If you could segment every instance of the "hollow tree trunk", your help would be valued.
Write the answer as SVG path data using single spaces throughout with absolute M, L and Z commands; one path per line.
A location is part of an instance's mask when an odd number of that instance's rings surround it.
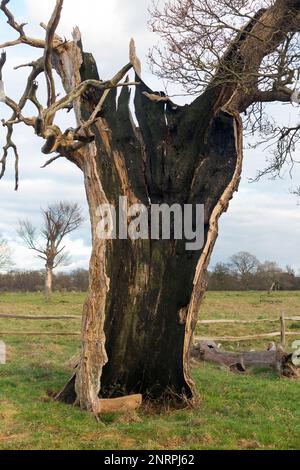
M 90 269 L 90 285 L 88 298 L 85 304 L 83 322 L 83 347 L 80 363 L 76 373 L 58 398 L 69 403 L 79 401 L 84 408 L 97 409 L 95 394 L 105 397 L 115 397 L 133 393 L 159 398 L 168 394 L 193 398 L 195 391 L 189 368 L 189 351 L 202 297 L 206 287 L 206 271 L 218 231 L 218 219 L 226 209 L 240 179 L 242 156 L 241 122 L 238 114 L 226 105 L 233 91 L 224 87 L 213 87 L 189 106 L 179 107 L 172 104 L 152 101 L 144 93 L 153 93 L 139 76 L 135 77 L 140 84 L 136 89 L 134 103 L 137 126 L 134 122 L 130 110 L 130 92 L 125 86 L 117 100 L 116 90 L 111 90 L 100 119 L 94 127 L 96 142 L 90 145 L 90 153 L 83 158 L 83 168 L 92 224 L 93 248 Z M 186 240 L 124 240 L 100 241 L 95 230 L 97 223 L 96 206 L 106 201 L 117 207 L 119 196 L 127 196 L 128 204 L 141 203 L 150 209 L 150 204 L 205 204 L 205 244 L 201 251 L 185 251 Z M 99 78 L 95 62 L 90 54 L 84 54 L 80 71 L 81 79 Z M 81 106 L 82 117 L 86 119 L 99 101 L 100 95 L 94 92 L 87 94 Z M 104 324 L 106 343 L 102 329 Z
M 46 298 L 50 298 L 52 293 L 53 287 L 53 266 L 48 264 L 46 265 L 45 278 L 45 296 Z

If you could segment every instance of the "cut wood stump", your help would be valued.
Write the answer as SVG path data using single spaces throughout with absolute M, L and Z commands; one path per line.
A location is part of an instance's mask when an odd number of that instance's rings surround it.
M 100 414 L 120 412 L 129 412 L 133 411 L 137 409 L 141 406 L 142 402 L 142 395 L 138 394 L 135 395 L 131 395 L 113 399 L 100 399 Z

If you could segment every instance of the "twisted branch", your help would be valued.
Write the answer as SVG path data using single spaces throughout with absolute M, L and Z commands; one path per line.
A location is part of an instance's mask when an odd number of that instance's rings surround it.
M 99 119 L 99 114 L 111 89 L 122 86 L 138 85 L 138 82 L 130 82 L 126 79 L 125 83 L 120 83 L 125 76 L 132 67 L 137 68 L 137 59 L 133 52 L 134 41 L 130 45 L 130 62 L 121 69 L 112 79 L 107 81 L 93 80 L 87 80 L 80 83 L 62 98 L 57 101 L 53 71 L 54 67 L 60 75 L 62 73 L 58 65 L 60 56 L 70 44 L 56 34 L 63 6 L 63 0 L 56 0 L 55 8 L 47 25 L 40 24 L 46 31 L 46 41 L 41 41 L 26 37 L 24 30 L 25 24 L 20 24 L 16 22 L 13 15 L 7 7 L 9 0 L 2 0 L 0 7 L 8 19 L 8 24 L 19 33 L 19 38 L 0 47 L 6 47 L 21 43 L 25 43 L 34 47 L 40 47 L 44 49 L 43 57 L 35 61 L 17 66 L 15 69 L 31 66 L 32 70 L 28 77 L 26 88 L 18 103 L 5 95 L 2 77 L 2 70 L 6 61 L 6 53 L 1 54 L 0 63 L 1 96 L 3 101 L 12 111 L 12 115 L 8 121 L 2 120 L 3 126 L 7 128 L 6 144 L 3 148 L 3 156 L 0 162 L 1 167 L 0 180 L 5 173 L 7 159 L 10 148 L 14 152 L 15 162 L 15 189 L 18 189 L 19 179 L 19 172 L 18 168 L 19 158 L 17 147 L 12 138 L 15 125 L 22 123 L 33 128 L 36 134 L 46 141 L 41 150 L 46 155 L 54 153 L 58 154 L 46 162 L 42 168 L 46 167 L 61 157 L 65 157 L 79 166 L 78 155 L 79 150 L 94 140 L 95 137 L 90 130 L 91 126 Z M 101 97 L 91 116 L 76 129 L 69 128 L 64 131 L 54 123 L 58 111 L 65 109 L 70 110 L 76 100 L 81 99 L 91 88 L 101 92 Z M 45 74 L 47 85 L 47 106 L 42 106 L 37 97 L 38 84 L 37 79 L 41 72 Z M 37 110 L 37 117 L 27 117 L 22 114 L 23 109 L 28 101 L 32 102 Z
M 33 38 L 27 36 L 24 30 L 26 23 L 21 24 L 17 23 L 13 15 L 7 6 L 10 0 L 1 0 L 0 8 L 3 12 L 7 18 L 7 22 L 15 31 L 19 33 L 19 37 L 16 40 L 8 41 L 0 45 L 2 49 L 14 46 L 20 44 L 26 44 L 36 48 L 45 48 L 45 41 Z
M 48 99 L 48 106 L 52 105 L 56 101 L 55 84 L 52 71 L 52 57 L 54 46 L 53 46 L 55 35 L 56 30 L 58 26 L 60 20 L 63 4 L 63 0 L 57 0 L 56 5 L 50 20 L 46 29 L 46 38 L 44 58 L 45 68 L 45 74 L 47 83 Z

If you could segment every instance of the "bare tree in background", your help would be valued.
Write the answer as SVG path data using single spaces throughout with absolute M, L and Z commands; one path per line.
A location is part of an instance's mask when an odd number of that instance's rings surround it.
M 243 277 L 256 272 L 260 264 L 259 260 L 253 255 L 251 253 L 245 252 L 240 252 L 230 257 L 229 263 L 233 272 L 237 273 L 238 274 Z
M 41 58 L 29 64 L 31 68 L 23 95 L 18 102 L 5 95 L 5 90 L 0 93 L 1 100 L 13 110 L 11 118 L 3 122 L 8 134 L 2 161 L 2 176 L 5 172 L 8 150 L 14 155 L 17 171 L 19 156 L 13 137 L 14 127 L 21 123 L 31 127 L 45 142 L 42 152 L 51 156 L 44 167 L 61 157 L 76 165 L 83 173 L 91 220 L 93 249 L 90 264 L 90 277 L 88 294 L 83 311 L 81 357 L 75 373 L 58 398 L 66 402 L 76 403 L 98 415 L 106 404 L 101 398 L 119 397 L 135 392 L 153 399 L 173 398 L 183 403 L 197 396 L 190 368 L 190 350 L 202 300 L 207 286 L 207 269 L 218 234 L 218 223 L 239 185 L 243 161 L 243 138 L 245 126 L 250 126 L 252 131 L 264 129 L 263 108 L 265 102 L 298 103 L 297 73 L 299 62 L 300 0 L 186 0 L 166 2 L 166 10 L 157 13 L 156 31 L 162 34 L 167 50 L 167 59 L 174 62 L 163 61 L 162 75 L 181 81 L 195 80 L 190 90 L 199 94 L 190 105 L 179 107 L 170 98 L 150 89 L 142 79 L 141 65 L 132 40 L 129 61 L 111 80 L 101 81 L 93 55 L 84 52 L 79 29 L 75 30 L 71 42 L 62 38 L 56 33 L 64 1 L 57 0 L 43 40 L 26 35 L 26 26 L 17 22 L 8 7 L 8 0 L 2 0 L 1 9 L 17 36 L 0 47 L 22 44 L 42 50 Z M 143 203 L 151 214 L 151 204 L 205 204 L 205 243 L 201 250 L 189 253 L 185 247 L 186 240 L 104 240 L 98 238 L 97 227 L 101 218 L 96 208 L 106 203 L 118 207 L 119 196 L 126 196 L 129 204 Z M 274 169 L 290 158 L 299 134 L 299 128 L 276 129 L 277 123 L 265 138 L 277 139 Z M 78 127 L 65 129 L 58 125 L 57 113 L 72 109 L 75 113 Z M 135 120 L 131 114 L 129 80 L 126 75 L 132 68 L 135 72 Z M 41 74 L 47 79 L 47 102 L 41 103 L 37 96 L 38 81 Z M 36 117 L 25 116 L 26 105 L 30 100 L 36 107 Z M 61 80 L 66 94 L 57 98 L 56 77 Z M 0 65 L 1 79 L 6 57 L 3 53 Z M 250 124 L 243 122 L 241 117 L 246 112 Z M 119 85 L 122 93 L 116 94 Z
M 13 266 L 13 262 L 11 256 L 11 250 L 9 246 L 8 245 L 7 240 L 0 236 L 0 271 L 5 271 L 9 269 Z
M 82 212 L 80 206 L 76 203 L 60 202 L 50 206 L 46 209 L 42 209 L 43 219 L 43 224 L 40 229 L 36 229 L 31 222 L 27 220 L 19 222 L 18 234 L 29 249 L 37 253 L 39 258 L 45 261 L 46 272 L 45 273 L 45 294 L 47 298 L 51 295 L 53 286 L 53 270 L 58 267 L 67 264 L 70 258 L 65 249 L 63 242 L 66 236 L 78 229 L 83 222 Z
M 231 257 L 229 261 L 229 265 L 231 269 L 231 271 L 237 275 L 244 289 L 251 289 L 251 284 L 252 276 L 256 273 L 260 263 L 256 257 L 250 253 L 246 252 L 240 252 L 235 254 Z

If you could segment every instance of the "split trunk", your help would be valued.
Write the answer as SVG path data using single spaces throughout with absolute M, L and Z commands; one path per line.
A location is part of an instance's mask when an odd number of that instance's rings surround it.
M 206 288 L 206 271 L 218 232 L 218 219 L 226 209 L 239 182 L 242 163 L 242 134 L 240 116 L 227 105 L 233 91 L 225 86 L 212 87 L 190 105 L 181 107 L 168 102 L 149 99 L 153 93 L 137 74 L 136 81 L 140 83 L 135 90 L 134 103 L 130 106 L 130 90 L 125 86 L 117 97 L 117 90 L 111 90 L 99 120 L 92 129 L 97 139 L 85 149 L 82 165 L 92 224 L 93 250 L 90 268 L 90 285 L 88 298 L 84 307 L 82 356 L 76 374 L 58 397 L 71 404 L 77 400 L 84 408 L 97 410 L 96 395 L 105 398 L 137 393 L 157 399 L 169 395 L 192 399 L 195 391 L 189 368 L 189 352 L 203 294 Z M 205 244 L 200 251 L 186 251 L 186 240 L 100 240 L 97 236 L 98 206 L 106 202 L 118 208 L 119 196 L 126 196 L 129 205 L 139 203 L 150 209 L 150 204 L 205 204 Z M 83 54 L 79 80 L 99 79 L 95 62 L 90 54 Z M 82 119 L 87 119 L 99 101 L 99 92 L 88 92 L 81 103 L 80 112 Z

